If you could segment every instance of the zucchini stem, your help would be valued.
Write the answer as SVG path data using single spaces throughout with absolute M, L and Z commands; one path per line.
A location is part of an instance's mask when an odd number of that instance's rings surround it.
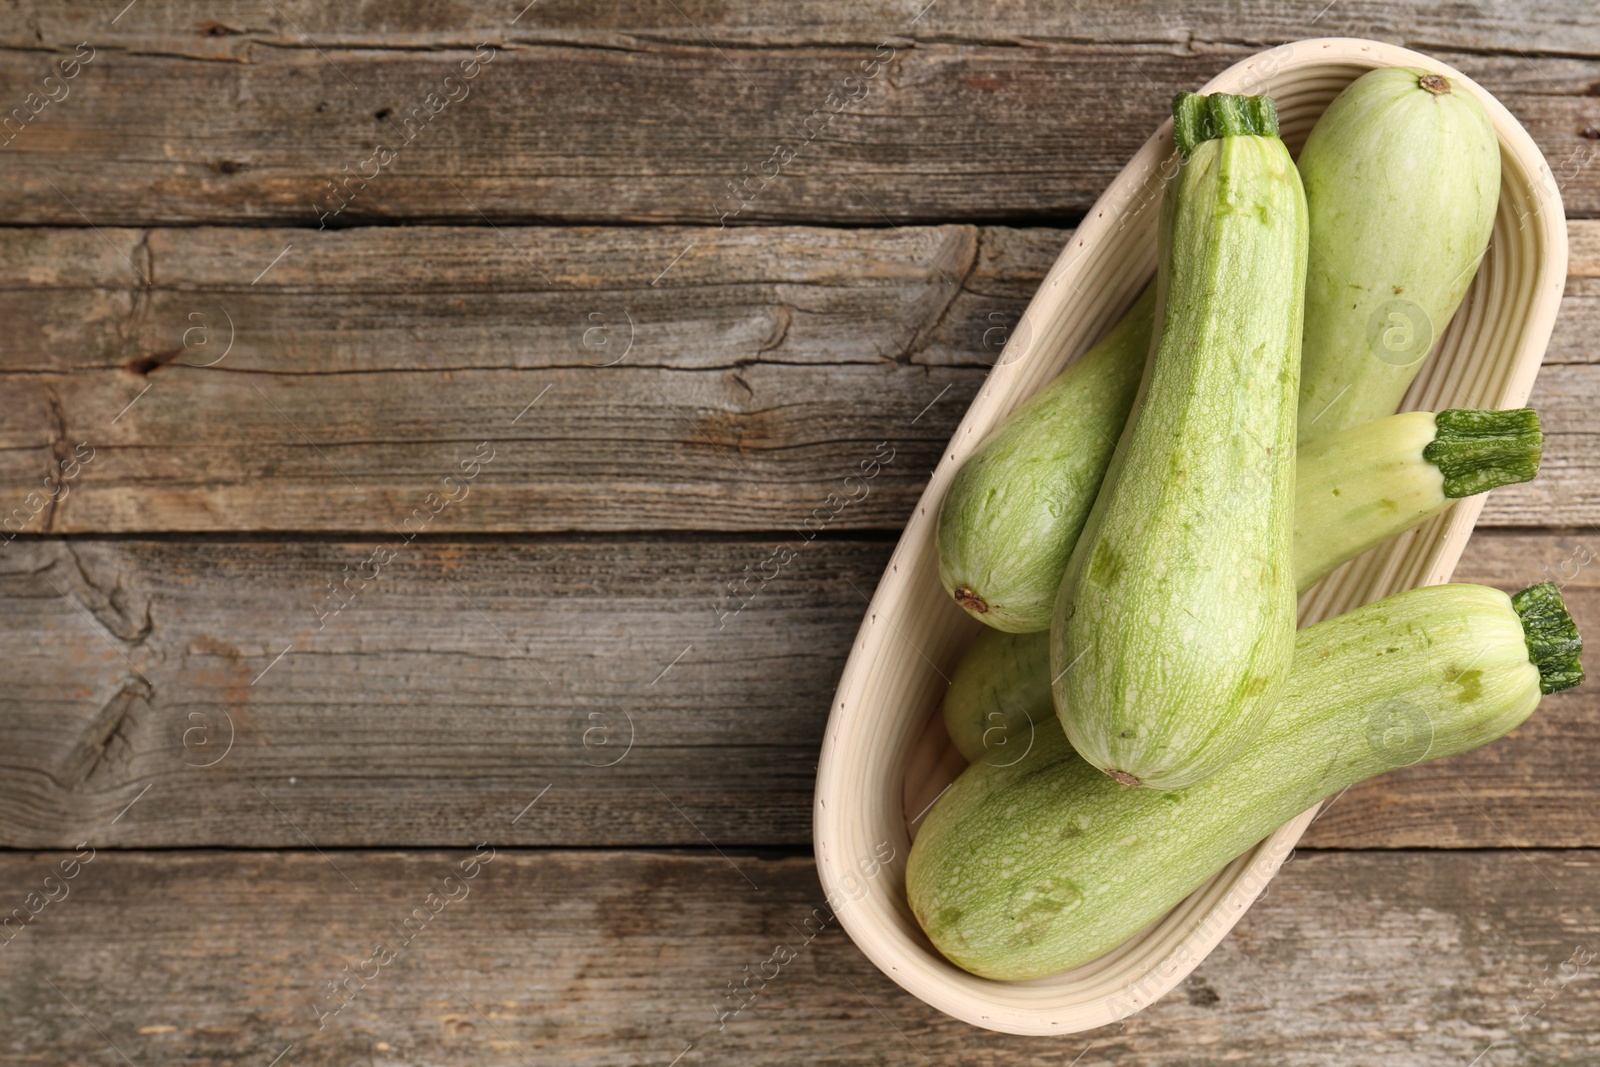
M 1582 639 L 1565 605 L 1557 586 L 1551 582 L 1544 582 L 1523 590 L 1512 597 L 1512 604 L 1522 622 L 1530 660 L 1539 669 L 1541 694 L 1558 692 L 1581 684 L 1585 678 L 1580 659 Z
M 1279 130 L 1275 102 L 1268 96 L 1249 97 L 1230 94 L 1212 94 L 1178 93 L 1173 99 L 1174 135 L 1181 157 L 1186 158 L 1204 141 L 1234 136 L 1277 137 Z
M 1216 94 L 1207 98 L 1208 107 L 1210 111 L 1217 137 L 1241 136 L 1250 133 L 1243 97 L 1226 94 Z
M 1435 421 L 1435 438 L 1423 450 L 1424 459 L 1435 464 L 1444 475 L 1444 492 L 1447 497 L 1458 498 L 1476 495 L 1502 485 L 1525 482 L 1535 478 L 1542 453 L 1543 438 L 1537 413 L 1531 407 L 1504 411 L 1453 409 L 1438 412 Z

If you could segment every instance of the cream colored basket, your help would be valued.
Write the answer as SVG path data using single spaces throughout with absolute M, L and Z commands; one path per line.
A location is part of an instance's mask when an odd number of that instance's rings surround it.
M 1226 934 L 1264 888 L 1317 811 L 1304 812 L 1225 868 L 1166 916 L 1114 951 L 1074 971 L 1028 982 L 1001 982 L 972 976 L 944 960 L 923 936 L 904 898 L 904 868 L 914 825 L 964 765 L 944 733 L 938 710 L 948 677 L 979 626 L 956 607 L 938 583 L 934 537 L 937 509 L 956 469 L 997 423 L 1086 349 L 1120 317 L 1153 273 L 1159 198 L 1174 159 L 1170 120 L 1146 143 L 1090 212 L 1042 284 L 951 442 L 897 547 L 869 609 L 840 682 L 823 744 L 814 807 L 814 846 L 821 882 L 840 921 L 863 952 L 893 980 L 934 1007 L 976 1025 L 1017 1034 L 1072 1033 L 1111 1023 L 1148 1005 L 1178 984 Z M 1460 73 L 1419 53 L 1373 41 L 1320 38 L 1284 45 L 1237 64 L 1209 82 L 1204 91 L 1272 95 L 1278 103 L 1284 141 L 1297 153 L 1315 120 L 1341 88 L 1372 67 L 1402 65 L 1432 69 L 1479 96 L 1502 142 L 1502 190 L 1491 245 L 1470 292 L 1405 401 L 1405 408 L 1513 408 L 1525 403 L 1553 327 L 1567 269 L 1566 227 L 1558 189 L 1533 141 L 1502 105 Z M 1463 501 L 1443 516 L 1345 566 L 1301 598 L 1302 623 L 1316 621 L 1400 590 L 1448 580 L 1481 510 L 1480 498 Z

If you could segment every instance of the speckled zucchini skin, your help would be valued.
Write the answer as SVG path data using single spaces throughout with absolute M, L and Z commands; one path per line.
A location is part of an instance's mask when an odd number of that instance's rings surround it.
M 1288 670 L 1296 622 L 1291 537 L 1294 500 L 1295 424 L 1307 242 L 1306 205 L 1294 164 L 1278 137 L 1240 134 L 1199 142 L 1167 189 L 1163 201 L 1158 279 L 1159 336 L 1141 405 L 1078 543 L 1058 594 L 1051 632 L 1051 666 L 1056 708 L 1068 736 L 1083 758 L 1124 782 L 1160 789 L 1178 788 L 1216 772 L 1242 749 L 1276 703 Z
M 1048 632 L 1014 634 L 986 629 L 979 634 L 957 665 L 943 699 L 942 712 L 947 732 L 957 748 L 968 761 L 1010 762 L 1018 751 L 1031 745 L 1035 725 L 1054 716 L 1050 682 Z
M 995 429 L 957 472 L 940 508 L 937 537 L 940 579 L 945 588 L 970 615 L 1001 631 L 1024 632 L 1047 630 L 1062 573 L 1095 498 L 1132 405 L 1147 358 L 1153 324 L 1155 286 L 1150 286 L 1109 333 Z
M 1121 786 L 1075 755 L 1061 734 L 1041 724 L 1027 758 L 1011 764 L 975 762 L 929 812 L 908 859 L 907 888 L 911 908 L 939 951 L 961 967 L 990 979 L 1028 979 L 1072 969 L 1114 948 L 1175 905 L 1203 881 L 1287 819 L 1353 783 L 1399 766 L 1459 753 L 1492 740 L 1520 724 L 1539 703 L 1543 673 L 1557 686 L 1581 681 L 1576 635 L 1552 585 L 1533 589 L 1545 599 L 1516 609 L 1507 594 L 1482 586 L 1448 584 L 1401 593 L 1299 632 L 1284 698 L 1248 747 L 1215 774 L 1184 788 L 1165 792 Z
M 1488 244 L 1500 191 L 1500 147 L 1486 111 L 1468 89 L 1422 70 L 1392 67 L 1367 72 L 1342 91 L 1317 122 L 1298 160 L 1309 209 L 1312 254 L 1308 265 L 1298 436 L 1303 441 L 1393 414 L 1462 300 Z

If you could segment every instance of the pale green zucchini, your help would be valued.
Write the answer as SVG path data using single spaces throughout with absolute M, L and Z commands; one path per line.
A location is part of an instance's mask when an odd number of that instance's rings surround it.
M 1499 199 L 1501 148 L 1483 105 L 1465 87 L 1423 70 L 1391 67 L 1365 73 L 1340 93 L 1316 123 L 1298 161 L 1309 209 L 1311 252 L 1307 275 L 1298 439 L 1304 441 L 1393 413 L 1459 305 L 1487 248 Z
M 1580 639 L 1553 584 L 1545 583 L 1511 597 L 1491 588 L 1468 585 L 1433 586 L 1398 594 L 1299 632 L 1284 698 L 1249 746 L 1218 773 L 1182 789 L 1162 792 L 1121 787 L 1075 755 L 1060 732 L 1042 727 L 1027 758 L 1003 764 L 974 763 L 935 805 L 914 842 L 905 876 L 910 907 L 935 946 L 954 963 L 985 978 L 1029 979 L 1078 967 L 1114 948 L 1176 905 L 1213 873 L 1288 819 L 1355 782 L 1400 766 L 1459 753 L 1493 740 L 1522 723 L 1545 694 L 1581 683 Z
M 1055 716 L 1050 684 L 1048 631 L 1015 634 L 985 628 L 976 637 L 954 670 L 942 701 L 942 713 L 948 736 L 968 762 L 1009 763 L 1033 744 L 1036 725 Z
M 945 589 L 969 614 L 998 629 L 1017 633 L 1047 629 L 1063 570 L 1096 495 L 1135 396 L 1147 356 L 1153 324 L 1154 286 L 1150 286 L 1108 334 L 996 428 L 957 472 L 944 499 L 938 521 L 939 574 Z
M 1301 445 L 1297 458 L 1294 550 L 1296 590 L 1303 592 L 1346 561 L 1446 510 L 1456 499 L 1481 493 L 1498 486 L 1531 480 L 1536 474 L 1544 441 L 1533 409 L 1498 411 L 1456 410 L 1396 414 Z M 1053 715 L 1047 633 L 1009 634 L 984 630 L 954 670 L 942 707 L 950 739 L 969 761 L 1010 762 L 1031 742 L 1034 725 Z
M 1267 99 L 1181 94 L 1174 103 L 1176 137 L 1187 157 L 1164 193 L 1157 273 L 1160 334 L 1147 374 L 1142 403 L 1071 557 L 1057 600 L 1050 634 L 1056 708 L 1069 738 L 1083 757 L 1124 783 L 1170 790 L 1211 774 L 1239 751 L 1274 706 L 1288 671 L 1296 623 L 1291 539 L 1294 501 L 1295 420 L 1307 243 L 1306 209 L 1298 175 L 1272 121 L 1254 121 Z
M 1444 511 L 1456 499 L 1476 495 L 1498 486 L 1531 480 L 1537 472 L 1543 440 L 1535 410 L 1487 411 L 1452 409 L 1437 413 L 1411 412 L 1390 416 L 1303 443 L 1299 449 L 1296 486 L 1295 541 L 1296 578 L 1301 592 L 1349 559 Z

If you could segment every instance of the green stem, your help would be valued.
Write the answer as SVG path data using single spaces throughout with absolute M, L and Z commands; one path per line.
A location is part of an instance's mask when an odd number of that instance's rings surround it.
M 1444 494 L 1451 499 L 1472 496 L 1502 485 L 1529 481 L 1536 475 L 1542 452 L 1543 439 L 1537 414 L 1531 407 L 1504 411 L 1453 409 L 1438 412 L 1435 421 L 1435 439 L 1423 449 L 1423 458 L 1437 465 L 1444 476 Z
M 1213 137 L 1214 133 L 1210 126 L 1209 115 L 1206 105 L 1206 97 L 1193 93 L 1179 93 L 1173 98 L 1174 136 L 1181 156 L 1187 158 L 1198 144 Z
M 1244 97 L 1227 94 L 1215 94 L 1207 98 L 1208 107 L 1211 113 L 1217 137 L 1241 136 L 1253 132 L 1249 129 Z
M 1181 156 L 1187 158 L 1197 146 L 1207 140 L 1236 136 L 1253 136 L 1274 137 L 1278 136 L 1278 123 L 1275 103 L 1269 96 L 1249 97 L 1230 94 L 1211 94 L 1179 93 L 1173 99 L 1174 135 Z
M 1245 97 L 1252 130 L 1261 136 L 1278 136 L 1279 130 L 1278 115 L 1274 98 L 1268 96 Z
M 1582 640 L 1555 583 L 1545 582 L 1523 590 L 1512 597 L 1512 604 L 1522 621 L 1530 661 L 1539 669 L 1541 694 L 1549 694 L 1571 688 L 1583 682 L 1585 677 L 1580 660 Z

